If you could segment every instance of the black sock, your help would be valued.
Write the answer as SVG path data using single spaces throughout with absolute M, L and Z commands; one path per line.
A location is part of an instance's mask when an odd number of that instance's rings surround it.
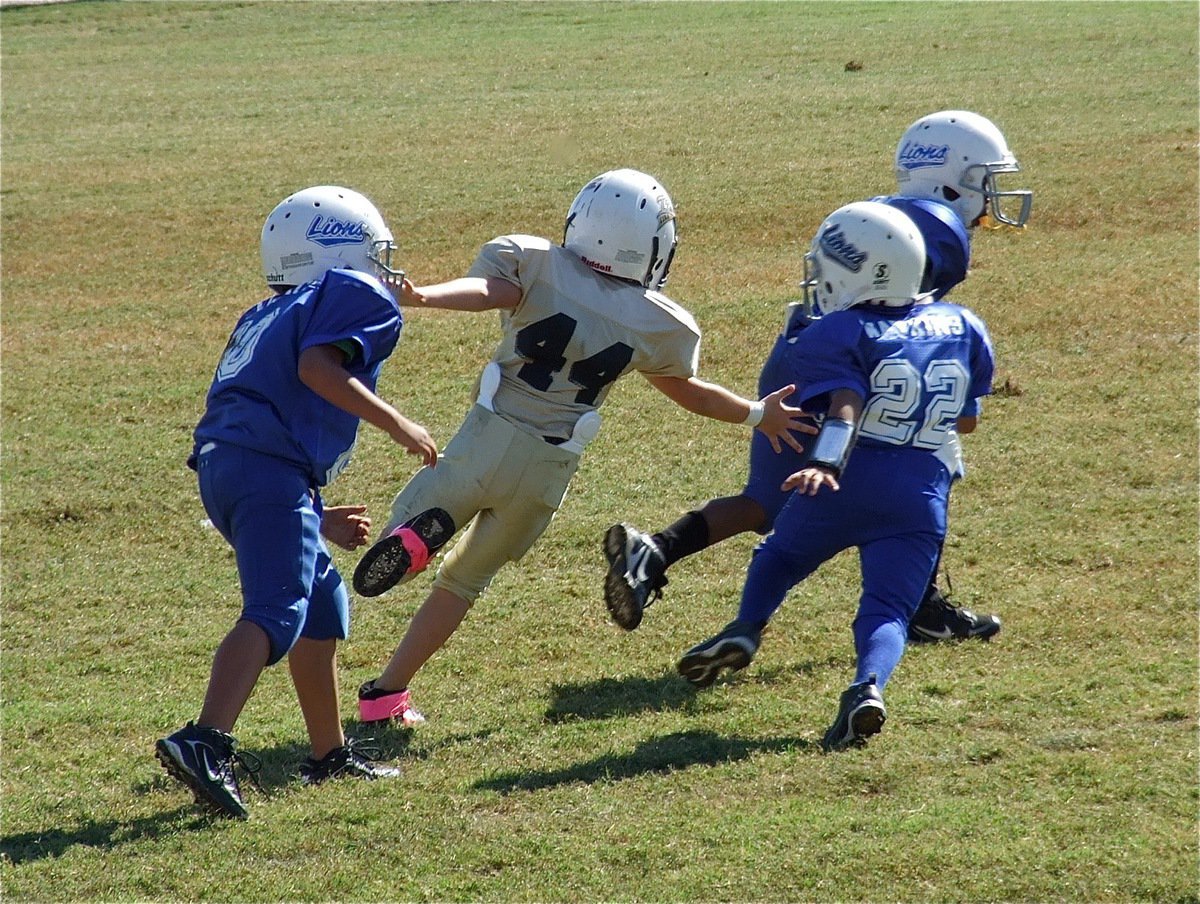
M 690 511 L 659 533 L 654 534 L 652 538 L 663 553 L 667 568 L 679 560 L 709 547 L 709 528 L 707 522 L 699 511 Z

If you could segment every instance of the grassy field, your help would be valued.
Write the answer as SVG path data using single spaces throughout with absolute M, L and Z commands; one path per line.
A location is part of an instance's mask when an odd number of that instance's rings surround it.
M 5 9 L 0 13 L 3 423 L 0 884 L 5 900 L 968 901 L 1197 901 L 1197 6 L 1193 3 L 603 4 L 96 3 Z M 413 682 L 427 725 L 378 738 L 407 774 L 399 782 L 301 787 L 293 772 L 308 746 L 284 668 L 266 673 L 237 728 L 242 747 L 264 758 L 266 795 L 248 790 L 249 822 L 208 822 L 153 761 L 153 740 L 197 715 L 214 648 L 239 611 L 234 561 L 204 518 L 185 459 L 214 364 L 237 315 L 263 295 L 256 243 L 264 214 L 291 189 L 331 181 L 364 190 L 388 217 L 418 283 L 462 274 L 484 240 L 513 231 L 557 237 L 573 194 L 594 173 L 625 164 L 658 174 L 676 198 L 682 238 L 669 289 L 703 325 L 702 374 L 748 394 L 801 274 L 801 253 L 822 216 L 844 202 L 892 190 L 891 157 L 902 130 L 920 115 L 945 107 L 980 110 L 1005 130 L 1036 196 L 1030 229 L 978 234 L 971 277 L 954 296 L 987 319 L 997 344 L 999 390 L 967 444 L 970 477 L 955 491 L 945 563 L 960 601 L 1004 618 L 996 642 L 909 650 L 888 689 L 889 726 L 866 750 L 824 757 L 816 744 L 851 673 L 856 558 L 843 555 L 792 593 L 750 669 L 697 695 L 673 673 L 678 654 L 732 617 L 753 538 L 741 536 L 674 569 L 666 597 L 633 635 L 611 626 L 602 602 L 602 532 L 615 519 L 660 528 L 690 506 L 742 486 L 746 431 L 687 417 L 634 376 L 616 387 L 565 506 L 538 547 L 500 576 L 451 643 Z M 472 382 L 499 335 L 494 316 L 414 312 L 380 390 L 445 444 L 465 411 Z M 358 606 L 341 658 L 344 717 L 353 730 L 352 689 L 379 671 L 427 587 L 420 581 Z M 326 493 L 329 503 L 366 501 L 378 516 L 415 467 L 379 434 L 363 430 L 353 467 Z

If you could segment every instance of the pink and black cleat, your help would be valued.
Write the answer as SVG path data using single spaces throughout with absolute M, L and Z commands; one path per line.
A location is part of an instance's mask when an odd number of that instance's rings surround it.
M 449 514 L 440 508 L 432 508 L 421 513 L 398 527 L 370 548 L 357 565 L 353 577 L 353 587 L 360 596 L 369 597 L 377 596 L 417 575 L 426 568 L 430 560 L 454 534 L 455 526 Z

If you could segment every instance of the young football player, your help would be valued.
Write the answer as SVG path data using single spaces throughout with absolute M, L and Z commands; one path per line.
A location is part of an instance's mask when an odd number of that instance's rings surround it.
M 419 669 L 448 639 L 504 563 L 519 560 L 545 530 L 563 498 L 582 451 L 600 428 L 599 409 L 617 378 L 637 370 L 657 389 L 684 409 L 716 420 L 756 427 L 773 447 L 800 447 L 790 431 L 816 432 L 800 422 L 801 411 L 783 404 L 793 387 L 781 386 L 757 402 L 697 378 L 700 331 L 689 313 L 661 293 L 676 247 L 675 210 L 662 184 L 645 173 L 623 169 L 600 174 L 585 185 L 569 208 L 562 245 L 527 235 L 506 235 L 486 243 L 465 278 L 420 288 L 401 283 L 406 304 L 466 311 L 500 310 L 502 341 L 481 376 L 477 401 L 446 448 L 437 469 L 421 469 L 396 497 L 381 539 L 364 556 L 355 571 L 354 587 L 363 596 L 376 596 L 419 573 L 457 530 L 466 530 L 436 572 L 433 587 L 381 675 L 360 688 L 360 716 L 367 723 L 395 718 L 411 725 L 423 717 L 413 709 L 407 685 Z
M 339 187 L 318 185 L 287 197 L 267 217 L 260 240 L 265 280 L 274 294 L 242 315 L 218 363 L 188 464 L 197 471 L 201 499 L 212 523 L 235 550 L 243 597 L 240 617 L 216 650 L 205 698 L 198 719 L 156 743 L 156 754 L 168 773 L 191 788 L 198 803 L 217 814 L 245 819 L 247 812 L 234 770 L 235 761 L 254 774 L 254 762 L 238 752 L 231 732 L 263 669 L 286 656 L 313 752 L 299 769 L 303 781 L 314 784 L 332 776 L 391 777 L 400 770 L 371 762 L 371 751 L 344 738 L 340 720 L 336 675 L 336 644 L 348 635 L 349 595 L 321 535 L 347 550 L 367 545 L 370 523 L 362 506 L 322 507 L 321 490 L 347 466 L 361 418 L 381 430 L 432 468 L 438 452 L 428 433 L 374 393 L 381 367 L 396 346 L 403 323 L 400 308 L 379 275 L 392 275 L 393 236 L 376 208 L 362 194 Z
M 989 221 L 1020 228 L 1027 221 L 1032 199 L 1029 190 L 1001 190 L 997 178 L 1021 169 L 1000 131 L 986 118 L 967 111 L 945 111 L 920 118 L 903 133 L 894 158 L 899 195 L 872 199 L 897 207 L 913 219 L 925 240 L 927 259 L 922 289 L 941 299 L 967 276 L 970 251 L 967 230 Z M 782 479 L 800 468 L 804 458 L 786 448 L 776 457 L 755 437 L 751 439 L 748 480 L 740 494 L 713 499 L 656 533 L 646 534 L 625 523 L 610 526 L 603 543 L 609 566 L 605 580 L 605 600 L 614 621 L 628 631 L 640 625 L 645 607 L 662 595 L 667 569 L 679 560 L 745 531 L 768 533 L 788 494 L 781 489 Z M 911 641 L 989 638 L 1001 630 L 1000 618 L 955 606 L 936 586 L 936 568 L 919 608 L 909 625 Z M 763 394 L 781 383 L 780 362 L 800 331 L 820 314 L 801 302 L 790 305 L 786 323 L 762 369 L 758 391 Z M 951 433 L 945 454 L 956 461 L 955 477 L 964 474 L 958 437 Z
M 919 230 L 908 216 L 885 204 L 868 200 L 840 207 L 821 224 L 807 257 L 805 289 L 824 316 L 801 332 L 786 353 L 785 367 L 806 410 L 821 413 L 821 426 L 804 466 L 783 483 L 792 493 L 751 560 L 737 616 L 722 632 L 690 649 L 678 663 L 678 671 L 695 687 L 708 687 L 724 669 L 744 669 L 757 652 L 764 628 L 791 588 L 845 548 L 858 547 L 863 588 L 853 626 L 857 664 L 855 678 L 841 698 L 837 714 L 821 743 L 827 751 L 860 744 L 880 730 L 886 717 L 882 691 L 904 652 L 909 624 L 937 562 L 944 535 L 953 465 L 942 454 L 947 433 L 974 430 L 974 418 L 962 419 L 966 404 L 990 392 L 994 364 L 991 343 L 984 323 L 969 310 L 920 292 L 927 253 Z

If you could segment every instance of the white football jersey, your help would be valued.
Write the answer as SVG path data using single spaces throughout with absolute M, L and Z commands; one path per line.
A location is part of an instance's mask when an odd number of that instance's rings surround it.
M 550 439 L 565 440 L 582 414 L 600 407 L 615 380 L 632 370 L 653 376 L 694 377 L 698 370 L 700 331 L 690 313 L 662 294 L 594 271 L 572 252 L 536 236 L 513 235 L 496 238 L 483 247 L 467 276 L 504 279 L 522 289 L 522 300 L 513 311 L 500 314 L 504 337 L 492 358 L 501 368 L 501 382 L 491 403 L 495 412 L 521 429 Z

